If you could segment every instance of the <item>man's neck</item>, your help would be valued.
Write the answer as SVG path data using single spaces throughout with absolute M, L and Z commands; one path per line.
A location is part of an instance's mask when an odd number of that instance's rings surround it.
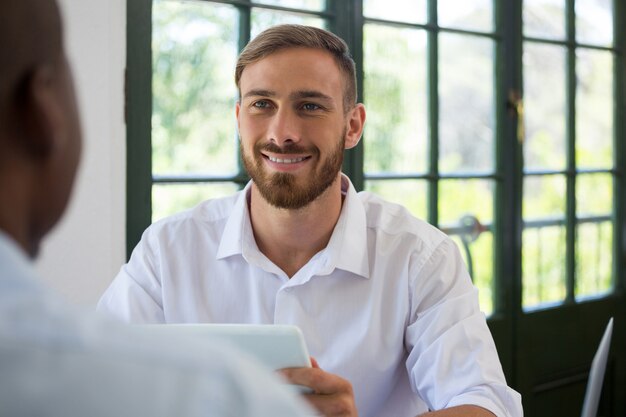
M 299 270 L 317 253 L 326 247 L 341 213 L 342 203 L 341 178 L 339 175 L 331 186 L 321 195 L 317 199 L 301 209 L 294 210 L 280 209 L 271 205 L 263 198 L 254 184 L 251 189 L 250 214 L 254 235 L 257 245 L 262 253 L 284 271 L 290 278 Z

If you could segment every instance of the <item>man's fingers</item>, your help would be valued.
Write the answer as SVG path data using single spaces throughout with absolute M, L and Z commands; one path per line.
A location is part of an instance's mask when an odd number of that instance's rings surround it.
M 314 393 L 308 394 L 303 394 L 310 404 L 327 417 L 355 417 L 357 414 L 352 386 L 350 382 L 336 375 L 326 372 L 319 368 L 287 368 L 279 371 L 290 383 L 308 387 L 312 389 Z
M 353 397 L 345 394 L 332 394 L 328 395 L 306 394 L 303 396 L 310 404 L 324 416 L 354 416 L 354 406 Z
M 315 368 L 320 368 L 320 367 L 318 363 L 315 358 L 311 356 L 310 358 L 311 364 L 312 367 Z
M 347 392 L 352 390 L 351 386 L 347 381 L 332 374 L 327 373 L 319 368 L 287 368 L 280 371 L 281 373 L 290 383 L 310 387 L 317 394 L 333 394 L 339 392 Z

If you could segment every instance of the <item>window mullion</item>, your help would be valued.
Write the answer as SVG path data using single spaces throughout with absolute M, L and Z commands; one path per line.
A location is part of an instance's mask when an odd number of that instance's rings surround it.
M 243 50 L 250 40 L 251 24 L 251 6 L 236 6 L 239 12 L 239 22 L 238 45 L 238 53 Z M 244 166 L 239 146 L 236 146 L 238 177 L 243 180 L 238 184 L 242 189 L 248 181 L 249 177 Z M 239 141 L 238 133 L 236 133 L 235 141 Z
M 357 95 L 359 103 L 363 101 L 363 14 L 362 0 L 328 0 L 327 5 L 327 10 L 333 16 L 330 20 L 330 30 L 345 40 L 350 50 L 356 66 L 357 82 Z M 364 175 L 363 171 L 364 151 L 363 139 L 356 147 L 346 152 L 343 165 L 343 170 L 350 178 L 356 190 L 360 191 L 364 189 Z
M 567 125 L 566 130 L 567 156 L 566 218 L 566 265 L 565 269 L 566 289 L 565 303 L 574 303 L 576 271 L 576 162 L 575 158 L 576 152 L 576 82 L 575 15 L 574 0 L 567 0 L 566 5 L 567 50 L 566 99 L 566 109 Z
M 152 206 L 151 198 L 152 192 L 152 157 L 151 134 L 152 102 L 152 0 L 127 1 L 127 14 L 129 22 L 134 23 L 127 25 L 127 54 L 125 84 L 126 154 L 126 253 L 127 260 L 138 242 L 143 232 L 151 224 Z
M 626 291 L 626 176 L 626 126 L 623 116 L 626 112 L 626 16 L 626 4 L 620 0 L 614 0 L 614 43 L 616 51 L 614 58 L 614 98 L 615 102 L 614 109 L 614 166 L 616 173 L 614 177 L 614 198 L 613 205 L 614 227 L 614 254 L 613 277 L 616 290 Z
M 438 214 L 438 203 L 439 197 L 438 193 L 439 177 L 438 161 L 439 157 L 439 105 L 438 88 L 439 78 L 438 57 L 439 53 L 438 48 L 438 30 L 432 29 L 427 33 L 428 57 L 428 113 L 429 135 L 428 200 L 428 221 L 434 225 L 438 225 L 439 218 Z M 428 23 L 430 27 L 437 28 L 437 0 L 428 0 Z

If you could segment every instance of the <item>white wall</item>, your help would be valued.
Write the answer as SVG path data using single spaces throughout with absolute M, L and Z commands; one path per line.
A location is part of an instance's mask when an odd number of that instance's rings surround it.
M 125 243 L 125 171 L 124 78 L 126 43 L 126 0 L 58 0 L 61 6 L 65 29 L 65 45 L 73 68 L 83 127 L 84 149 L 72 200 L 64 218 L 44 243 L 37 266 L 46 283 L 60 291 L 71 303 L 94 306 L 99 297 L 115 275 L 124 261 Z

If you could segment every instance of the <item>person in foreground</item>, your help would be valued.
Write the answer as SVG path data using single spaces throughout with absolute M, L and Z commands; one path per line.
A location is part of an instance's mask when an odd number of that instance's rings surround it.
M 32 264 L 41 240 L 57 221 L 64 210 L 73 184 L 81 147 L 80 129 L 71 77 L 62 45 L 59 11 L 53 0 L 0 1 L 0 416 L 231 416 L 310 416 L 310 410 L 269 372 L 259 368 L 254 362 L 229 352 L 230 347 L 180 340 L 173 346 L 167 341 L 83 311 L 72 310 L 61 303 L 58 298 L 39 284 Z
M 520 395 L 508 387 L 484 316 L 479 310 L 477 294 L 454 243 L 435 228 L 411 216 L 406 209 L 366 192 L 357 193 L 348 178 L 340 172 L 344 150 L 354 147 L 360 139 L 366 117 L 364 105 L 356 103 L 355 70 L 345 43 L 330 32 L 305 26 L 286 25 L 269 28 L 248 44 L 237 61 L 235 77 L 240 96 L 235 108 L 243 159 L 251 180 L 244 190 L 230 197 L 206 201 L 192 209 L 160 221 L 148 228 L 132 255 L 99 302 L 99 309 L 133 323 L 193 322 L 294 324 L 301 328 L 314 359 L 314 368 L 287 369 L 282 372 L 291 382 L 312 388 L 305 398 L 325 416 L 412 417 L 426 413 L 433 416 L 480 416 L 517 417 L 522 415 Z

